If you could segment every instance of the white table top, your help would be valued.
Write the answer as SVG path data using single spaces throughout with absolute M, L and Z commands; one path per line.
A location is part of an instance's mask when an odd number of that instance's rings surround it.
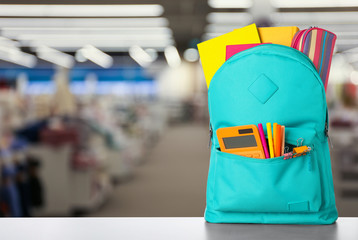
M 306 239 L 313 240 L 317 239 L 324 240 L 358 240 L 358 218 L 339 218 L 336 224 L 330 225 L 272 225 L 250 224 L 212 224 L 208 223 L 202 218 L 2 218 L 0 221 L 0 239 L 9 240 L 16 239 L 33 240 L 52 239 L 50 240 L 84 239 L 88 240 L 97 239 L 109 240 L 114 239 L 118 240 L 127 239 L 179 239 L 183 240 L 192 239 L 207 239 L 211 240 L 218 239 L 222 240 L 231 239 L 245 239 L 254 240 L 258 239 L 273 240 L 299 240 Z

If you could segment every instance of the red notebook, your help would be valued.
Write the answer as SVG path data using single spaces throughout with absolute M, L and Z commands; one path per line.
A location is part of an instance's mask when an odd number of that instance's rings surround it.
M 257 44 L 249 44 L 231 45 L 227 45 L 226 48 L 226 60 L 227 60 L 234 55 L 240 52 L 248 49 L 262 44 L 267 44 L 265 43 L 259 43 Z

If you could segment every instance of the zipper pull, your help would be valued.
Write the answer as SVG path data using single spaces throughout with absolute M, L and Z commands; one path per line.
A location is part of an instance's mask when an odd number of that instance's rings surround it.
M 213 132 L 211 124 L 209 126 L 209 141 L 208 148 L 210 149 L 212 141 Z
M 325 135 L 328 139 L 329 144 L 332 149 L 333 149 L 333 145 L 328 133 L 328 125 L 326 121 L 325 126 Z

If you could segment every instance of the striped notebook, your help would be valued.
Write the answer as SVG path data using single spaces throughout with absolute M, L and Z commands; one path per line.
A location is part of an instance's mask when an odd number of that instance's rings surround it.
M 303 30 L 297 32 L 292 41 L 291 47 L 292 47 L 302 52 L 310 58 L 314 64 L 321 78 L 326 90 L 328 81 L 332 57 L 336 39 L 336 35 L 333 33 L 323 29 L 315 27 L 311 28 Z

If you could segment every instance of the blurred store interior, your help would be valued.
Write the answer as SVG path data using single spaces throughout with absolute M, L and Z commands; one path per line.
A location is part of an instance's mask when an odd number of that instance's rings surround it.
M 159 0 L 104 0 L 100 1 L 90 0 L 2 0 L 0 6 L 0 140 L 1 156 L 0 215 L 12 217 L 21 216 L 76 216 L 127 217 L 136 216 L 151 217 L 204 216 L 207 171 L 209 166 L 207 90 L 196 46 L 200 42 L 255 22 L 259 26 L 298 26 L 301 30 L 311 26 L 318 26 L 334 32 L 338 37 L 332 64 L 327 96 L 329 107 L 332 164 L 339 216 L 358 216 L 358 0 L 194 0 L 169 1 Z

